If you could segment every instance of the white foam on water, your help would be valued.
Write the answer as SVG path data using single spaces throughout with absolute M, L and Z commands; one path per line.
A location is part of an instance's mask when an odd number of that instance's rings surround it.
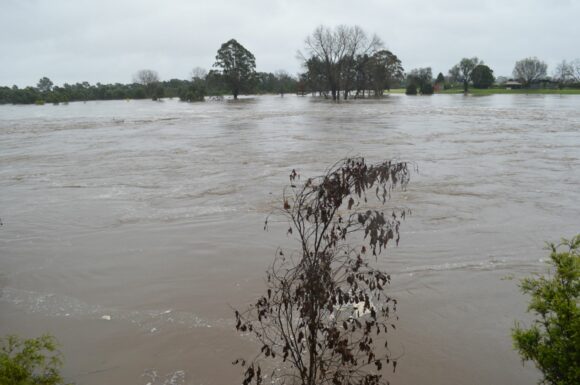
M 162 375 L 159 374 L 156 369 L 146 369 L 141 376 L 145 378 L 147 382 L 143 385 L 186 385 L 186 371 L 182 370 L 178 370 Z
M 461 262 L 451 262 L 436 264 L 415 266 L 403 269 L 399 274 L 407 274 L 411 275 L 419 273 L 430 272 L 459 271 L 465 270 L 470 271 L 486 271 L 512 269 L 525 268 L 545 267 L 544 261 L 540 259 L 536 261 L 530 260 L 507 258 L 490 258 L 485 260 Z
M 177 312 L 170 309 L 160 310 L 146 310 L 142 311 L 107 308 L 99 305 L 89 304 L 73 297 L 48 293 L 41 293 L 25 290 L 7 287 L 0 289 L 0 301 L 12 304 L 27 313 L 35 314 L 39 313 L 45 316 L 54 317 L 63 317 L 75 319 L 100 319 L 106 321 L 119 320 L 132 323 L 147 331 L 158 330 L 165 324 L 178 324 L 188 328 L 209 327 L 213 326 L 208 321 L 191 312 Z

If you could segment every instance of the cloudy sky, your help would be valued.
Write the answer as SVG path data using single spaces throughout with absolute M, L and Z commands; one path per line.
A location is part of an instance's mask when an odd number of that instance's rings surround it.
M 47 76 L 57 84 L 80 81 L 99 82 L 131 82 L 134 72 L 144 68 L 156 69 L 162 79 L 187 78 L 194 67 L 211 68 L 220 44 L 234 37 L 256 56 L 258 70 L 271 72 L 282 69 L 294 74 L 301 70 L 295 53 L 304 47 L 304 38 L 319 25 L 335 26 L 339 24 L 360 25 L 366 32 L 379 34 L 387 47 L 401 58 L 405 69 L 430 66 L 435 74 L 446 71 L 463 57 L 477 56 L 494 69 L 496 75 L 510 75 L 515 61 L 525 57 L 535 56 L 547 62 L 550 75 L 556 64 L 564 59 L 580 58 L 580 0 L 349 0 L 66 0 L 0 0 L 0 85 L 35 85 L 40 77 Z

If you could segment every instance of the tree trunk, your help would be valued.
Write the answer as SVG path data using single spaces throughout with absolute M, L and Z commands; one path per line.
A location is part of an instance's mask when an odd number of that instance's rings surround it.
M 467 80 L 464 80 L 463 85 L 464 83 L 464 93 L 468 93 L 468 84 Z

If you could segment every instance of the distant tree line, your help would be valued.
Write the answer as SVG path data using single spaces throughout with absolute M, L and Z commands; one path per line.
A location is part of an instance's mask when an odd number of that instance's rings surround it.
M 478 89 L 485 89 L 493 87 L 505 87 L 537 89 L 542 88 L 580 88 L 580 59 L 569 62 L 564 61 L 557 66 L 552 77 L 547 76 L 547 64 L 535 57 L 524 58 L 515 63 L 511 78 L 503 77 L 495 78 L 493 70 L 477 57 L 471 58 L 464 58 L 450 69 L 447 76 L 441 73 L 433 80 L 430 67 L 414 69 L 407 73 L 404 83 L 408 95 L 422 94 L 426 95 L 446 89 L 455 89 L 461 87 L 467 93 L 470 87 Z
M 118 83 L 110 84 L 97 83 L 93 84 L 86 82 L 70 84 L 66 83 L 62 86 L 55 86 L 49 78 L 43 77 L 35 87 L 30 86 L 21 89 L 17 86 L 7 87 L 0 87 L 0 104 L 38 104 L 51 103 L 56 104 L 77 101 L 139 99 L 148 99 L 157 100 L 164 97 L 171 98 L 179 98 L 185 101 L 203 100 L 205 96 L 220 96 L 230 93 L 226 79 L 219 71 L 213 70 L 193 76 L 190 80 L 173 79 L 161 81 L 154 70 L 141 70 L 134 76 L 133 83 L 125 84 Z M 276 94 L 295 93 L 297 89 L 297 80 L 282 70 L 275 73 L 257 72 L 248 88 L 244 88 L 244 93 L 261 94 Z
M 548 77 L 546 63 L 535 57 L 526 58 L 516 62 L 511 79 L 494 76 L 493 70 L 477 57 L 463 58 L 444 75 L 440 73 L 434 79 L 431 67 L 413 69 L 405 73 L 401 60 L 391 51 L 385 48 L 383 41 L 376 35 L 370 36 L 358 26 L 341 25 L 334 28 L 320 26 L 306 38 L 304 52 L 298 52 L 305 70 L 294 77 L 283 70 L 272 73 L 256 72 L 256 59 L 251 52 L 234 39 L 224 42 L 217 52 L 215 63 L 210 71 L 196 67 L 188 80 L 174 79 L 162 81 L 156 71 L 148 69 L 141 70 L 134 75 L 132 84 L 90 84 L 86 82 L 57 86 L 47 77 L 41 78 L 35 87 L 0 87 L 0 104 L 25 104 L 64 103 L 73 101 L 128 99 L 157 99 L 178 97 L 187 102 L 202 101 L 208 96 L 233 95 L 235 100 L 241 94 L 277 94 L 296 93 L 302 95 L 311 93 L 335 100 L 370 96 L 379 97 L 392 88 L 405 88 L 407 95 L 429 95 L 445 89 L 462 87 L 464 92 L 468 92 L 470 86 L 481 89 L 497 86 L 509 86 L 525 88 L 580 88 L 580 59 L 564 61 L 557 65 L 552 77 Z
M 446 88 L 454 87 L 456 83 L 461 83 L 466 93 L 470 84 L 475 88 L 483 89 L 491 87 L 495 85 L 502 86 L 506 84 L 510 86 L 524 88 L 563 88 L 567 87 L 572 88 L 580 88 L 580 58 L 570 62 L 564 61 L 558 64 L 552 76 L 548 76 L 548 67 L 545 62 L 535 57 L 530 57 L 519 60 L 515 63 L 511 78 L 501 77 L 495 78 L 493 74 L 493 70 L 476 57 L 471 58 L 464 58 L 456 65 L 449 70 L 448 77 L 444 79 Z

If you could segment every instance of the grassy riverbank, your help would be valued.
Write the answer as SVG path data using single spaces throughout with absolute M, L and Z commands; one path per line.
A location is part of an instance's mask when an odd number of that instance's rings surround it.
M 510 94 L 560 94 L 565 95 L 580 94 L 580 89 L 565 89 L 561 90 L 557 89 L 505 89 L 499 88 L 481 89 L 469 88 L 469 94 L 476 95 Z M 436 92 L 436 94 L 463 94 L 463 88 L 455 88 Z M 384 94 L 405 94 L 405 88 L 399 88 L 397 89 L 392 89 L 388 92 Z
M 504 94 L 580 94 L 580 89 L 515 89 L 496 88 L 484 89 L 480 89 L 470 88 L 468 93 L 475 95 L 481 95 Z M 442 94 L 462 94 L 464 89 L 450 89 L 439 92 Z

